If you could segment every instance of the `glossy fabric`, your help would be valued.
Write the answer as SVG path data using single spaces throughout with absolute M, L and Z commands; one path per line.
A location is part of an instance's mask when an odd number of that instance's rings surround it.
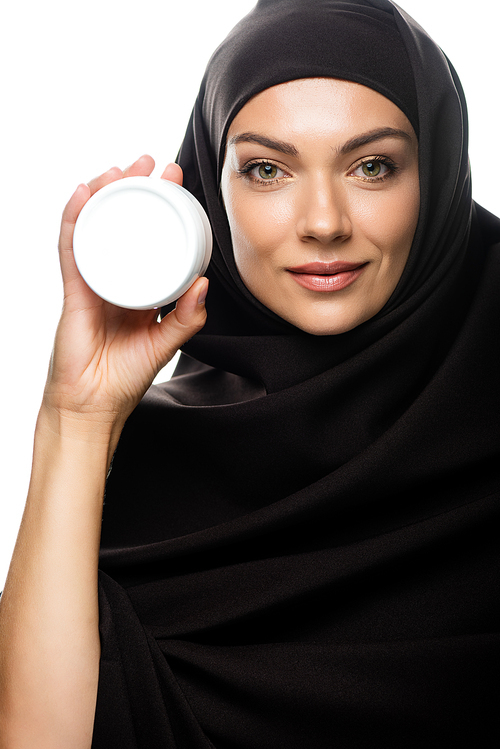
M 214 749 L 350 749 L 490 746 L 490 731 L 498 731 L 499 602 L 498 549 L 500 410 L 500 222 L 471 201 L 465 104 L 459 82 L 441 51 L 412 20 L 387 0 L 346 1 L 263 0 L 217 50 L 207 70 L 179 157 L 187 186 L 207 208 L 215 237 L 206 328 L 188 343 L 173 381 L 150 390 L 128 422 L 115 457 L 104 506 L 100 583 L 102 659 L 93 747 Z M 268 312 L 246 289 L 235 268 L 227 222 L 219 200 L 218 181 L 223 143 L 230 121 L 253 93 L 281 81 L 318 74 L 349 78 L 381 90 L 408 114 L 419 136 L 422 212 L 407 267 L 393 297 L 376 317 L 343 336 L 311 337 Z M 372 52 L 355 54 L 373 25 L 378 44 L 393 43 L 393 81 L 389 56 L 375 68 Z

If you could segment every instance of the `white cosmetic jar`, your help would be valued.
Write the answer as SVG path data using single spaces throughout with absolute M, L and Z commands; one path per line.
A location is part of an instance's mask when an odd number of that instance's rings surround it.
M 212 234 L 207 215 L 198 201 L 184 188 L 170 181 L 141 176 L 118 179 L 101 189 L 87 201 L 79 215 L 75 226 L 73 244 L 75 260 L 82 277 L 95 293 L 112 304 L 129 309 L 151 309 L 160 307 L 178 299 L 207 268 L 212 252 Z

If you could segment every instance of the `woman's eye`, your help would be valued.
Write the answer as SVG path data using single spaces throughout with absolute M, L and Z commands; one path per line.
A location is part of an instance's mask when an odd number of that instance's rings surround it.
M 397 169 L 396 165 L 391 164 L 384 160 L 380 159 L 370 159 L 356 166 L 351 174 L 356 177 L 369 181 L 379 181 L 384 179 L 394 173 Z
M 363 173 L 367 177 L 375 177 L 379 176 L 382 169 L 382 164 L 377 161 L 370 161 L 363 164 L 361 168 Z
M 288 175 L 279 167 L 274 164 L 267 162 L 256 162 L 245 165 L 242 169 L 239 170 L 240 175 L 245 176 L 258 183 L 271 182 L 282 179 Z
M 278 171 L 278 167 L 272 164 L 261 164 L 257 167 L 257 171 L 260 178 L 264 180 L 273 179 L 277 177 Z

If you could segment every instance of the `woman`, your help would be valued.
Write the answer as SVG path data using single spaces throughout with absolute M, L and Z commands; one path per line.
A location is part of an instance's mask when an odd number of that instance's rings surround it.
M 464 100 L 458 80 L 442 53 L 412 20 L 387 0 L 328 1 L 262 0 L 212 56 L 178 160 L 186 184 L 208 210 L 216 241 L 204 329 L 207 281 L 200 278 L 158 326 L 152 314 L 124 312 L 99 303 L 77 275 L 71 252 L 72 226 L 90 193 L 123 174 L 114 169 L 75 193 L 62 218 L 61 255 L 66 301 L 37 430 L 33 478 L 20 537 L 2 603 L 3 710 L 5 746 L 140 747 L 356 747 L 486 746 L 497 721 L 498 607 L 494 523 L 498 514 L 498 262 L 499 222 L 471 202 Z M 181 344 L 184 350 L 175 378 L 138 402 L 157 371 Z M 123 175 L 150 173 L 152 163 L 143 157 Z M 101 513 L 102 527 L 98 603 L 96 575 Z M 107 468 L 119 441 L 101 512 Z M 171 165 L 163 176 L 181 181 L 180 167 Z

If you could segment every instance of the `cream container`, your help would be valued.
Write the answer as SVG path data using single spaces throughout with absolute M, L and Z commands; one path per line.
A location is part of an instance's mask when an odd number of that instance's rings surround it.
M 148 177 L 136 176 L 118 180 L 102 188 L 91 197 L 82 209 L 75 226 L 73 244 L 75 260 L 82 277 L 97 295 L 114 305 L 132 309 L 151 309 L 163 306 L 179 298 L 197 278 L 205 273 L 212 252 L 212 234 L 207 215 L 198 201 L 184 188 L 170 181 Z

